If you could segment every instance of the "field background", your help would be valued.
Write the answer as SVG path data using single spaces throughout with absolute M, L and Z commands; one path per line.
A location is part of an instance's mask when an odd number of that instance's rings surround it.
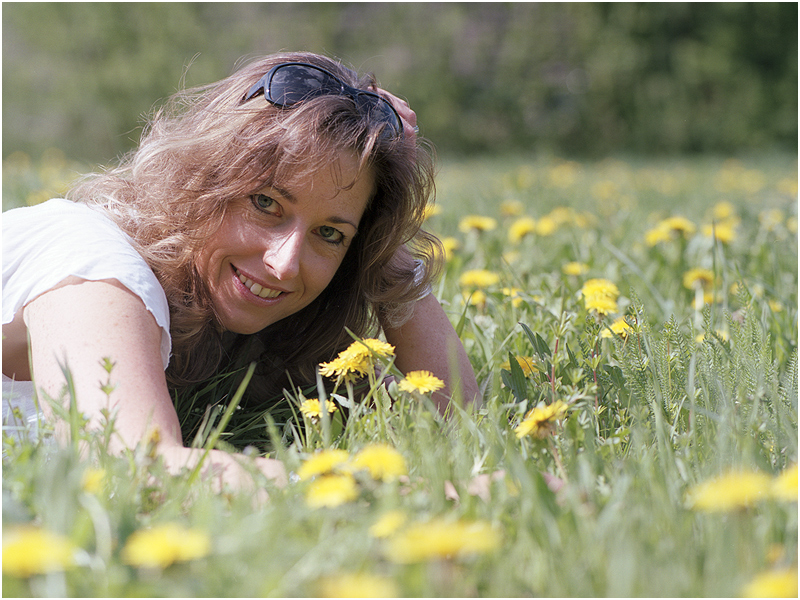
M 181 84 L 198 85 L 227 75 L 241 56 L 297 47 L 338 55 L 406 95 L 440 154 L 436 210 L 427 223 L 451 248 L 445 275 L 434 289 L 460 332 L 486 395 L 482 409 L 441 419 L 429 411 L 425 397 L 392 391 L 400 401 L 390 408 L 385 391 L 376 391 L 374 409 L 313 421 L 299 414 L 299 398 L 288 398 L 295 414 L 223 418 L 233 388 L 215 388 L 220 401 L 199 444 L 232 444 L 251 437 L 301 475 L 321 449 L 340 449 L 352 459 L 374 443 L 387 443 L 405 462 L 388 480 L 357 470 L 353 488 L 318 490 L 327 477 L 299 478 L 255 506 L 253 494 L 213 493 L 209 481 L 166 477 L 145 446 L 120 459 L 104 454 L 104 434 L 84 432 L 77 414 L 70 417 L 88 452 L 3 440 L 3 595 L 66 596 L 797 596 L 797 4 L 542 5 L 536 4 L 28 4 L 3 6 L 3 210 L 62 194 L 76 173 L 108 163 L 135 143 L 144 113 Z M 541 436 L 516 434 L 536 404 L 553 406 L 561 400 L 570 406 Z M 618 291 L 607 314 L 600 314 L 581 290 L 593 278 L 613 283 Z M 348 468 L 338 465 L 339 484 L 348 485 Z M 550 475 L 565 483 L 555 492 Z

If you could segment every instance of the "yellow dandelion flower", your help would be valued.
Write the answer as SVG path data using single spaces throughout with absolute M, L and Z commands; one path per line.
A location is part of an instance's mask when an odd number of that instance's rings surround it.
M 572 261 L 562 266 L 562 272 L 567 275 L 578 276 L 582 275 L 588 272 L 589 268 L 587 264 L 579 262 Z
M 502 290 L 503 294 L 511 298 L 512 307 L 517 308 L 521 306 L 523 302 L 521 295 L 522 291 L 520 288 L 512 287 L 504 287 Z
M 464 291 L 462 294 L 464 301 L 469 303 L 469 305 L 476 306 L 480 308 L 485 307 L 487 301 L 487 297 L 485 293 L 481 290 L 475 290 L 477 291 L 470 292 Z
M 441 519 L 415 524 L 393 536 L 387 541 L 386 556 L 395 563 L 408 564 L 434 559 L 460 557 L 489 552 L 499 548 L 501 540 L 500 533 L 488 523 L 484 521 L 467 522 L 463 521 L 450 522 Z
M 542 236 L 549 236 L 553 234 L 558 228 L 558 224 L 554 219 L 549 216 L 546 216 L 539 219 L 536 223 L 536 231 L 537 235 Z
M 780 193 L 791 196 L 796 198 L 798 194 L 798 180 L 795 178 L 783 178 L 776 184 L 776 188 Z
M 573 161 L 564 161 L 550 168 L 548 174 L 549 183 L 552 187 L 567 188 L 575 184 L 577 180 L 580 168 L 579 164 Z
M 399 597 L 400 591 L 392 579 L 378 575 L 363 573 L 344 573 L 323 577 L 318 583 L 318 596 L 328 598 L 390 598 Z
M 341 467 L 347 463 L 350 457 L 347 451 L 340 449 L 326 449 L 316 453 L 306 460 L 304 462 L 298 471 L 298 477 L 302 480 L 329 473 Z
M 330 474 L 320 476 L 311 482 L 306 492 L 306 502 L 308 506 L 312 508 L 333 507 L 355 500 L 358 496 L 358 488 L 354 479 L 351 474 Z
M 463 272 L 459 279 L 459 282 L 462 287 L 469 288 L 487 288 L 496 285 L 500 280 L 500 276 L 496 273 L 482 269 L 478 269 L 476 270 L 470 270 Z
M 723 220 L 735 216 L 735 209 L 732 203 L 728 201 L 721 201 L 716 203 L 712 209 L 713 217 L 717 220 Z
M 535 371 L 540 370 L 533 357 L 515 356 L 514 358 L 522 370 L 524 375 L 527 377 L 531 375 Z M 507 361 L 501 364 L 501 368 L 510 371 L 511 367 L 509 362 Z
M 453 237 L 446 237 L 441 240 L 444 249 L 446 261 L 451 261 L 453 257 L 455 252 L 460 248 L 460 241 Z
M 614 333 L 624 338 L 632 328 L 625 318 L 626 317 L 619 317 L 610 325 L 608 329 L 604 329 L 601 333 L 601 337 L 606 338 L 612 338 Z
M 427 204 L 424 210 L 424 219 L 427 220 L 436 215 L 440 214 L 442 211 L 440 205 L 431 204 Z
M 605 296 L 616 300 L 620 293 L 618 287 L 612 282 L 606 279 L 596 278 L 585 282 L 581 289 L 581 293 L 586 297 L 595 296 Z
M 318 398 L 304 400 L 300 406 L 300 412 L 310 419 L 315 420 L 321 418 L 321 405 Z M 326 400 L 325 405 L 328 413 L 332 413 L 339 409 L 337 406 L 332 400 Z
M 587 296 L 585 299 L 585 305 L 587 310 L 601 315 L 605 315 L 615 313 L 618 311 L 617 301 L 610 297 L 598 295 L 599 296 Z
M 516 438 L 521 438 L 527 435 L 541 439 L 547 437 L 553 430 L 555 422 L 566 414 L 569 405 L 559 400 L 549 405 L 540 404 L 529 411 L 521 423 L 515 428 Z
M 536 232 L 537 223 L 536 220 L 528 216 L 523 216 L 513 222 L 509 228 L 508 237 L 509 241 L 514 244 L 517 244 L 528 235 Z
M 341 353 L 338 357 L 332 361 L 320 364 L 320 374 L 325 377 L 332 378 L 336 378 L 338 382 L 353 382 L 367 374 L 368 370 L 368 365 L 365 361 L 344 357 Z
M 734 221 L 727 220 L 712 224 L 708 224 L 703 227 L 703 234 L 707 237 L 711 237 L 723 243 L 729 243 L 735 240 L 737 223 Z
M 390 344 L 381 340 L 368 338 L 369 339 L 356 340 L 342 353 L 349 357 L 361 357 L 370 358 L 376 356 L 380 358 L 388 358 L 394 356 L 395 347 Z
M 574 215 L 573 220 L 574 225 L 582 229 L 585 229 L 592 225 L 596 220 L 595 216 L 589 213 L 579 213 Z
M 105 469 L 87 468 L 82 475 L 81 482 L 81 489 L 88 494 L 96 495 L 102 491 L 106 474 Z
M 404 525 L 407 520 L 407 514 L 400 510 L 391 510 L 380 516 L 369 528 L 369 534 L 375 538 L 386 538 L 394 534 L 400 527 Z
M 576 223 L 577 216 L 571 208 L 567 207 L 555 207 L 547 216 L 554 221 L 557 225 L 561 225 L 571 223 Z
M 183 562 L 203 558 L 211 552 L 211 539 L 206 533 L 194 529 L 190 529 L 176 523 L 167 523 L 148 529 L 135 531 L 127 540 L 121 554 L 123 562 L 132 566 L 147 567 L 159 567 L 164 568 L 176 562 Z
M 681 235 L 688 238 L 696 232 L 696 226 L 693 222 L 686 218 L 681 216 L 671 216 L 661 221 L 653 228 L 647 231 L 645 235 L 645 242 L 650 247 L 654 246 L 659 243 L 673 240 L 676 236 Z
M 742 591 L 742 597 L 749 598 L 798 598 L 798 573 L 797 569 L 786 568 L 788 569 L 773 570 L 760 573 L 750 582 L 746 585 Z
M 663 226 L 660 222 L 656 227 L 649 229 L 645 234 L 645 242 L 648 247 L 652 247 L 662 242 L 669 242 L 674 238 L 671 230 Z
M 770 490 L 771 480 L 768 475 L 758 472 L 730 472 L 692 487 L 687 494 L 687 500 L 692 509 L 706 511 L 727 511 L 752 506 L 757 501 L 766 497 Z
M 620 192 L 617 186 L 613 181 L 606 180 L 604 181 L 599 181 L 593 184 L 591 188 L 591 192 L 595 199 L 606 202 L 618 196 Z
M 686 272 L 683 277 L 683 283 L 684 287 L 691 290 L 699 287 L 703 289 L 708 289 L 713 285 L 714 279 L 714 275 L 712 271 L 704 268 L 693 268 Z
M 497 221 L 492 217 L 476 215 L 470 215 L 463 217 L 459 223 L 459 230 L 463 233 L 467 233 L 471 231 L 475 231 L 482 232 L 494 230 L 497 226 Z
M 720 330 L 716 330 L 715 332 L 719 337 L 725 341 L 729 340 L 729 336 L 727 332 Z M 703 343 L 705 340 L 705 332 L 698 334 L 695 338 L 696 343 Z
M 520 257 L 520 252 L 516 250 L 511 250 L 503 252 L 502 257 L 503 261 L 508 264 L 512 264 L 517 261 Z
M 797 234 L 798 228 L 797 217 L 794 216 L 787 218 L 786 225 L 788 231 L 793 234 Z
M 388 358 L 394 356 L 394 346 L 377 339 L 355 340 L 348 348 L 343 351 L 332 362 L 320 364 L 320 372 L 323 376 L 331 378 L 335 377 L 340 381 L 353 381 L 358 378 L 373 373 L 376 360 Z
M 588 311 L 603 315 L 617 312 L 618 309 L 616 300 L 619 295 L 619 290 L 615 284 L 607 279 L 595 278 L 585 282 L 581 289 L 581 293 L 584 297 L 585 306 Z
M 785 501 L 798 501 L 798 465 L 795 464 L 784 471 L 776 477 L 773 481 L 771 489 L 771 493 L 774 498 Z
M 749 169 L 742 172 L 741 183 L 741 189 L 750 193 L 757 193 L 766 185 L 766 178 L 764 173 L 756 169 Z
M 401 391 L 412 393 L 414 392 L 422 394 L 427 394 L 442 389 L 445 385 L 443 381 L 435 376 L 429 371 L 421 370 L 413 371 L 406 374 L 403 380 L 399 382 L 398 387 Z
M 10 171 L 25 171 L 31 168 L 31 159 L 29 155 L 21 151 L 15 151 L 6 157 L 3 161 L 3 167 Z
M 665 219 L 661 222 L 662 226 L 670 231 L 678 233 L 688 237 L 694 234 L 697 229 L 696 225 L 690 220 L 681 216 L 672 216 Z
M 20 578 L 27 578 L 37 574 L 41 574 L 64 570 L 73 566 L 76 548 L 67 538 L 37 527 L 26 526 L 4 529 L 2 544 L 2 573 Z
M 366 469 L 374 480 L 390 481 L 407 474 L 407 467 L 404 457 L 397 450 L 386 444 L 371 444 L 359 451 L 353 458 L 351 464 L 353 468 L 357 470 Z
M 764 228 L 768 231 L 773 231 L 785 221 L 785 215 L 783 211 L 776 208 L 765 210 L 759 213 L 759 221 Z
M 501 215 L 506 216 L 512 217 L 517 216 L 521 216 L 524 211 L 524 207 L 523 203 L 518 200 L 508 199 L 502 202 L 500 206 Z
M 768 300 L 768 304 L 773 313 L 783 312 L 784 306 L 780 301 L 772 299 Z

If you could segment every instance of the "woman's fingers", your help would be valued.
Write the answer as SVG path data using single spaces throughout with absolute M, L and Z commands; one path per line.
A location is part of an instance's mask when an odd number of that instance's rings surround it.
M 400 98 L 381 88 L 374 88 L 374 91 L 391 103 L 403 121 L 404 130 L 404 134 L 407 139 L 414 140 L 419 132 L 417 125 L 417 118 L 416 114 L 410 107 L 407 101 Z

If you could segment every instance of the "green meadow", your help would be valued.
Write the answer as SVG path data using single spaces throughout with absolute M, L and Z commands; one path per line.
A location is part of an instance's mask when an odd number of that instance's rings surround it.
M 154 454 L 151 440 L 121 457 L 103 451 L 114 427 L 111 413 L 102 431 L 87 431 L 77 411 L 62 410 L 75 435 L 65 447 L 48 444 L 46 425 L 35 442 L 19 442 L 3 431 L 3 592 L 5 596 L 434 597 L 602 596 L 797 597 L 797 401 L 797 155 L 774 155 L 736 158 L 619 158 L 582 162 L 540 155 L 441 161 L 436 202 L 426 225 L 445 242 L 447 265 L 434 290 L 461 335 L 484 393 L 480 407 L 453 407 L 444 418 L 434 411 L 426 381 L 400 378 L 386 388 L 371 374 L 364 399 L 345 380 L 325 402 L 329 410 L 314 410 L 314 394 L 292 391 L 274 411 L 244 415 L 236 408 L 248 374 L 236 373 L 240 387 L 211 386 L 216 405 L 203 413 L 195 445 L 222 448 L 246 446 L 245 454 L 267 453 L 286 462 L 291 481 L 283 489 L 261 480 L 265 494 L 219 490 L 194 472 L 170 478 Z M 3 209 L 60 194 L 78 167 L 54 151 L 38 159 L 15 153 L 3 162 Z M 392 373 L 391 352 L 375 342 L 363 361 Z

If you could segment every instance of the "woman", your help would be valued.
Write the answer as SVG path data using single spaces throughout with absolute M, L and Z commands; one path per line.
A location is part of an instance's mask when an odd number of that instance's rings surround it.
M 438 268 L 436 239 L 419 229 L 432 187 L 432 161 L 415 140 L 416 117 L 408 105 L 330 59 L 309 53 L 273 55 L 253 62 L 226 79 L 178 98 L 155 116 L 138 149 L 115 170 L 85 180 L 64 199 L 4 214 L 3 336 L 4 414 L 8 387 L 25 398 L 30 381 L 52 398 L 62 397 L 65 365 L 72 374 L 79 409 L 97 426 L 108 403 L 115 413 L 116 448 L 132 447 L 158 431 L 158 451 L 172 471 L 196 464 L 200 451 L 185 447 L 170 392 L 211 377 L 220 367 L 244 356 L 258 360 L 262 398 L 279 392 L 288 382 L 314 382 L 316 365 L 332 358 L 352 341 L 345 328 L 366 337 L 380 324 L 388 341 L 396 347 L 396 365 L 402 372 L 428 368 L 448 385 L 436 399 L 442 410 L 451 395 L 470 401 L 477 396 L 477 383 L 462 346 L 429 286 Z M 239 456 L 214 451 L 205 466 L 235 486 L 248 480 Z M 262 457 L 255 462 L 268 477 L 284 478 L 281 464 Z M 111 396 L 100 387 L 109 378 L 101 361 L 113 360 Z M 41 404 L 46 418 L 52 418 L 47 404 Z

